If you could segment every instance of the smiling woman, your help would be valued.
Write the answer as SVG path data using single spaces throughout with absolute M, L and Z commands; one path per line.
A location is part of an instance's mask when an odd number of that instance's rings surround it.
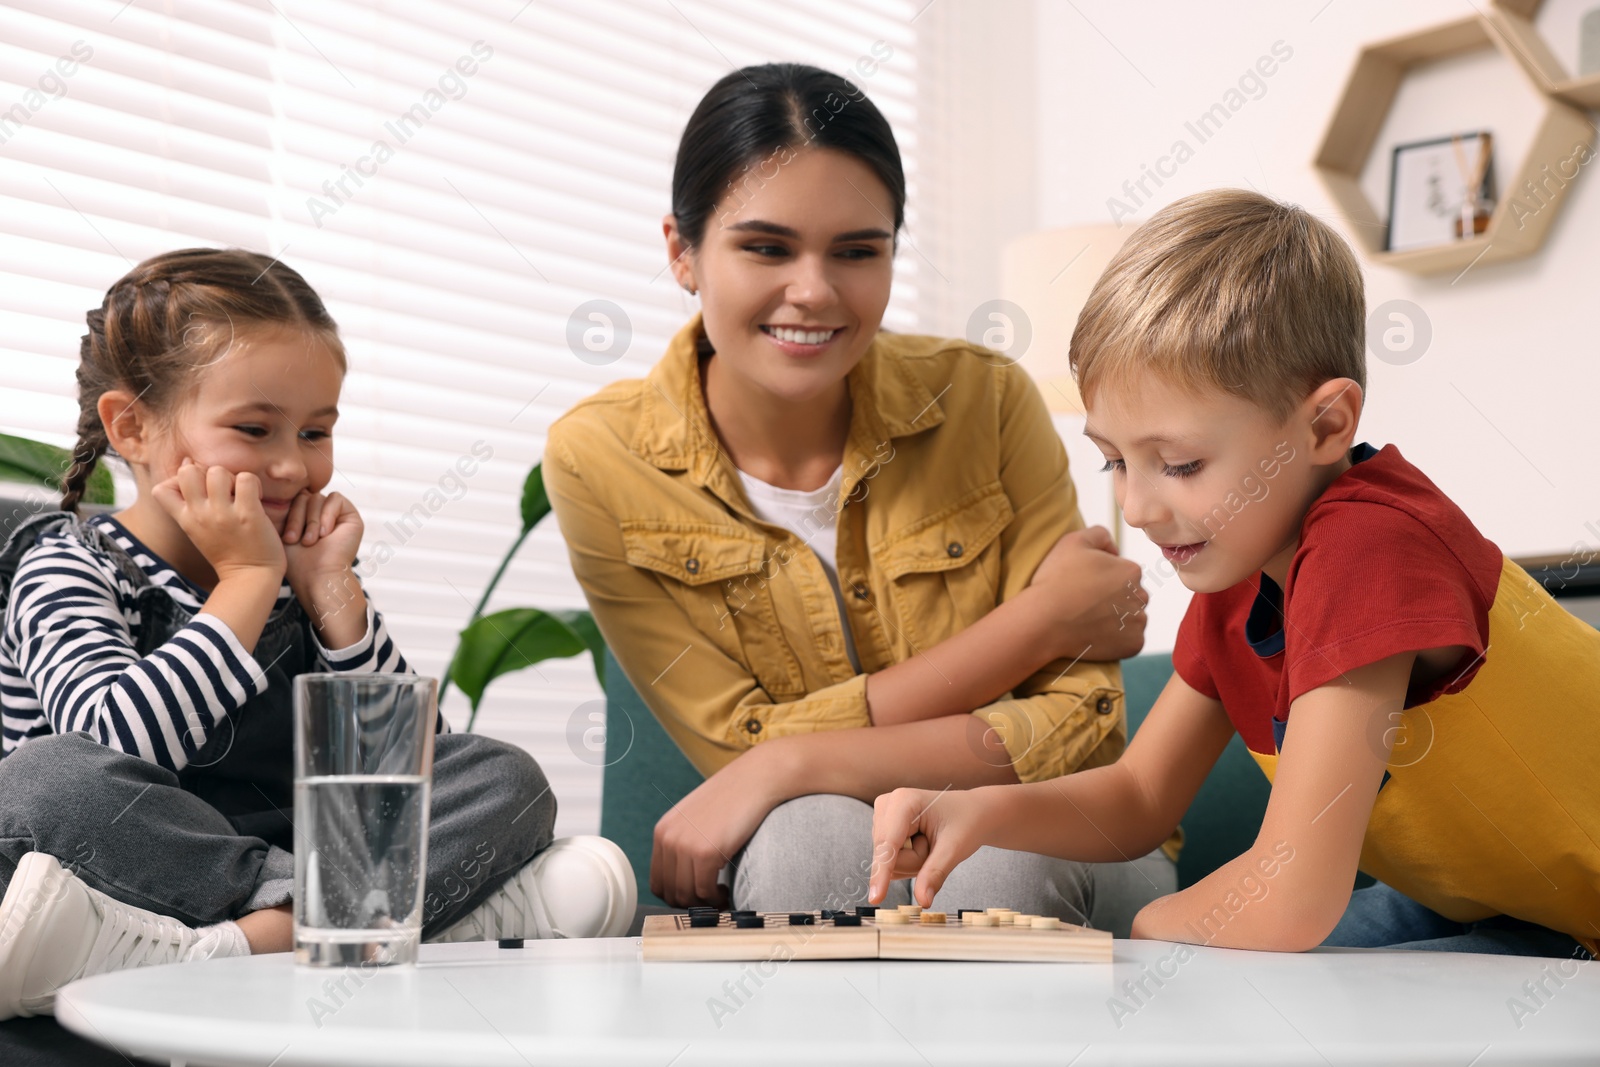
M 649 886 L 669 903 L 720 902 L 771 911 L 839 907 L 865 901 L 873 798 L 903 784 L 951 787 L 1047 778 L 1114 761 L 1125 743 L 1117 659 L 1138 651 L 1144 630 L 1138 566 L 1115 556 L 1105 530 L 1083 530 L 1064 449 L 1033 383 L 1010 361 L 960 340 L 887 334 L 879 328 L 891 293 L 895 243 L 905 216 L 906 182 L 893 132 L 872 102 L 846 79 L 810 66 L 780 64 L 740 69 L 716 83 L 682 133 L 664 235 L 673 278 L 703 303 L 644 381 L 614 382 L 552 425 L 543 462 L 547 489 L 594 616 L 621 665 L 670 735 L 708 779 L 657 824 Z M 945 889 L 948 905 L 1001 904 L 1122 930 L 1143 902 L 1176 886 L 1172 863 L 1161 851 L 1125 864 L 1089 865 L 989 849 L 963 866 Z

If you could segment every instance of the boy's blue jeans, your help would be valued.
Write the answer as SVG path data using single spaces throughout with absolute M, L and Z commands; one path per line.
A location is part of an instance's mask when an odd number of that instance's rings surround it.
M 1526 921 L 1500 916 L 1465 924 L 1445 918 L 1384 884 L 1378 883 L 1353 893 L 1347 910 L 1322 946 L 1326 947 L 1382 947 L 1402 949 L 1589 959 L 1588 954 L 1571 936 Z

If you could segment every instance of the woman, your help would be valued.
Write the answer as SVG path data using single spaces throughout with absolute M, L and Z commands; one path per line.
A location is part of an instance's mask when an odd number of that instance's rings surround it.
M 865 901 L 873 798 L 895 786 L 952 787 L 1048 778 L 1116 760 L 1125 741 L 1117 660 L 1138 651 L 1144 631 L 1138 566 L 1117 557 L 1104 530 L 1083 531 L 1064 449 L 1033 383 L 1012 363 L 962 341 L 880 333 L 906 193 L 894 134 L 873 104 L 849 81 L 815 68 L 783 63 L 734 71 L 710 90 L 683 131 L 664 230 L 673 275 L 702 305 L 645 380 L 612 383 L 552 425 L 544 461 L 545 482 L 581 583 L 602 633 L 650 708 L 707 779 L 656 825 L 650 888 L 670 904 L 714 903 L 774 911 L 844 906 Z M 1087 865 L 985 848 L 953 874 L 934 907 L 1005 905 L 1125 932 L 1138 906 L 1176 888 L 1174 866 L 1160 851 L 1125 864 Z M 888 902 L 910 902 L 902 882 Z

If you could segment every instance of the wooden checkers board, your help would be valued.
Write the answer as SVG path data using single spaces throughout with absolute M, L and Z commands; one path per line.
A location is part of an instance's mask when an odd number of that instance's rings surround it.
M 836 922 L 837 912 L 781 913 L 739 913 L 759 919 L 759 926 L 747 917 L 743 928 L 736 925 L 733 912 L 717 912 L 714 926 L 703 913 L 698 927 L 687 914 L 647 916 L 642 931 L 643 961 L 691 961 L 888 959 L 1008 962 L 1112 962 L 1112 934 L 1066 923 L 1048 927 L 1049 920 L 1039 928 L 962 913 L 927 922 L 914 913 L 881 920 L 867 909 L 868 914 L 846 917 L 843 924 Z

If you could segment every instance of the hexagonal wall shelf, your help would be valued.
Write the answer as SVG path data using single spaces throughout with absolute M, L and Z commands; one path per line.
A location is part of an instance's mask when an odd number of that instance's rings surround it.
M 1580 107 L 1600 109 L 1600 71 L 1578 76 L 1570 73 L 1554 53 L 1534 22 L 1543 0 L 1493 0 L 1489 14 L 1497 29 L 1505 36 L 1513 54 L 1543 91 Z
M 1468 239 L 1422 248 L 1387 252 L 1383 247 L 1384 220 L 1360 187 L 1360 176 L 1405 77 L 1413 68 L 1479 50 L 1495 49 L 1526 74 L 1526 68 L 1500 30 L 1485 18 L 1474 16 L 1362 48 L 1313 162 L 1329 193 L 1354 228 L 1356 240 L 1373 262 L 1418 274 L 1431 274 L 1526 256 L 1539 247 L 1579 166 L 1588 159 L 1596 131 L 1582 111 L 1545 93 L 1537 82 L 1533 87 L 1541 96 L 1542 116 L 1526 154 L 1511 171 L 1501 169 L 1500 195 L 1484 232 Z

